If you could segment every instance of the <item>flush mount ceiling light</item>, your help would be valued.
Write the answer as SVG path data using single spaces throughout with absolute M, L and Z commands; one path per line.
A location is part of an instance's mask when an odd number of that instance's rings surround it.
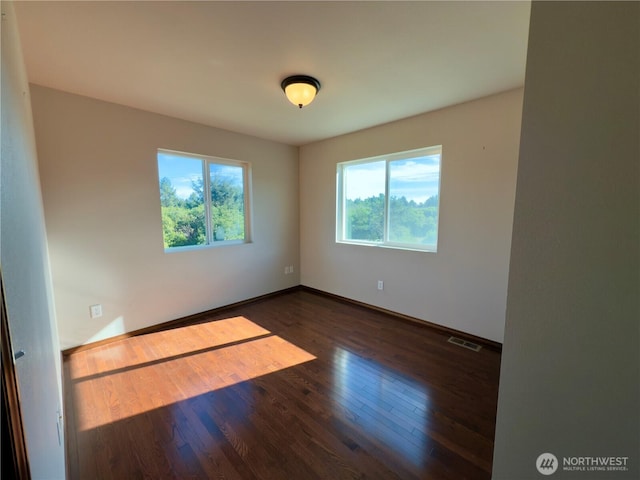
M 311 76 L 301 75 L 296 75 L 285 78 L 281 83 L 281 87 L 285 93 L 289 101 L 300 108 L 307 105 L 313 101 L 321 86 L 319 81 Z

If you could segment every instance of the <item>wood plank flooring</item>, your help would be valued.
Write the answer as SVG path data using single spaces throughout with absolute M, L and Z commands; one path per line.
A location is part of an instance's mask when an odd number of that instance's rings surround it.
M 302 289 L 219 313 L 194 324 L 122 340 L 64 357 L 69 479 L 265 479 L 274 480 L 343 479 L 490 479 L 501 354 L 486 348 L 476 352 L 447 343 L 447 334 Z

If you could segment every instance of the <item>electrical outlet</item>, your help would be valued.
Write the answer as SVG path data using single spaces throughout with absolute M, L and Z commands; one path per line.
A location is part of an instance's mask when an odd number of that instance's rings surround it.
M 103 315 L 102 308 L 101 304 L 98 304 L 90 306 L 90 316 L 92 319 L 101 317 Z
M 382 280 L 378 280 L 377 285 L 377 289 L 381 291 L 382 289 L 383 291 L 384 286 L 384 282 Z

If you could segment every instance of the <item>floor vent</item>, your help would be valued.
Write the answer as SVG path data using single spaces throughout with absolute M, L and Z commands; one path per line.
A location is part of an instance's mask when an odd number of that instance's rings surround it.
M 456 337 L 451 336 L 448 340 L 449 343 L 452 343 L 463 347 L 477 352 L 482 348 L 481 346 L 472 342 Z

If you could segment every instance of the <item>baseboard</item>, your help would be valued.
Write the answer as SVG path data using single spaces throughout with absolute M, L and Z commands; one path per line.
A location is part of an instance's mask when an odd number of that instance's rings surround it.
M 277 291 L 219 307 L 205 311 L 147 327 L 105 339 L 69 348 L 62 351 L 63 357 L 71 355 L 74 353 L 105 345 L 128 338 L 181 327 L 186 325 L 195 323 L 202 320 L 230 309 L 249 304 L 256 303 L 281 295 L 300 290 L 300 285 Z
M 90 349 L 132 337 L 180 327 L 198 322 L 227 310 L 250 304 L 257 303 L 281 295 L 301 290 L 338 301 L 386 314 L 400 320 L 468 340 L 474 343 L 479 344 L 493 351 L 502 352 L 502 344 L 494 341 L 420 319 L 345 297 L 303 285 L 292 287 L 234 303 L 166 322 L 161 323 L 98 341 L 69 348 L 62 351 L 63 357 L 78 352 Z
M 335 294 L 303 285 L 300 285 L 300 289 L 312 293 L 334 299 L 334 300 L 358 306 L 383 313 L 405 322 L 409 322 L 415 324 L 450 335 L 465 339 L 482 346 L 492 351 L 502 352 L 502 344 L 498 342 L 440 325 L 424 320 L 372 305 Z

